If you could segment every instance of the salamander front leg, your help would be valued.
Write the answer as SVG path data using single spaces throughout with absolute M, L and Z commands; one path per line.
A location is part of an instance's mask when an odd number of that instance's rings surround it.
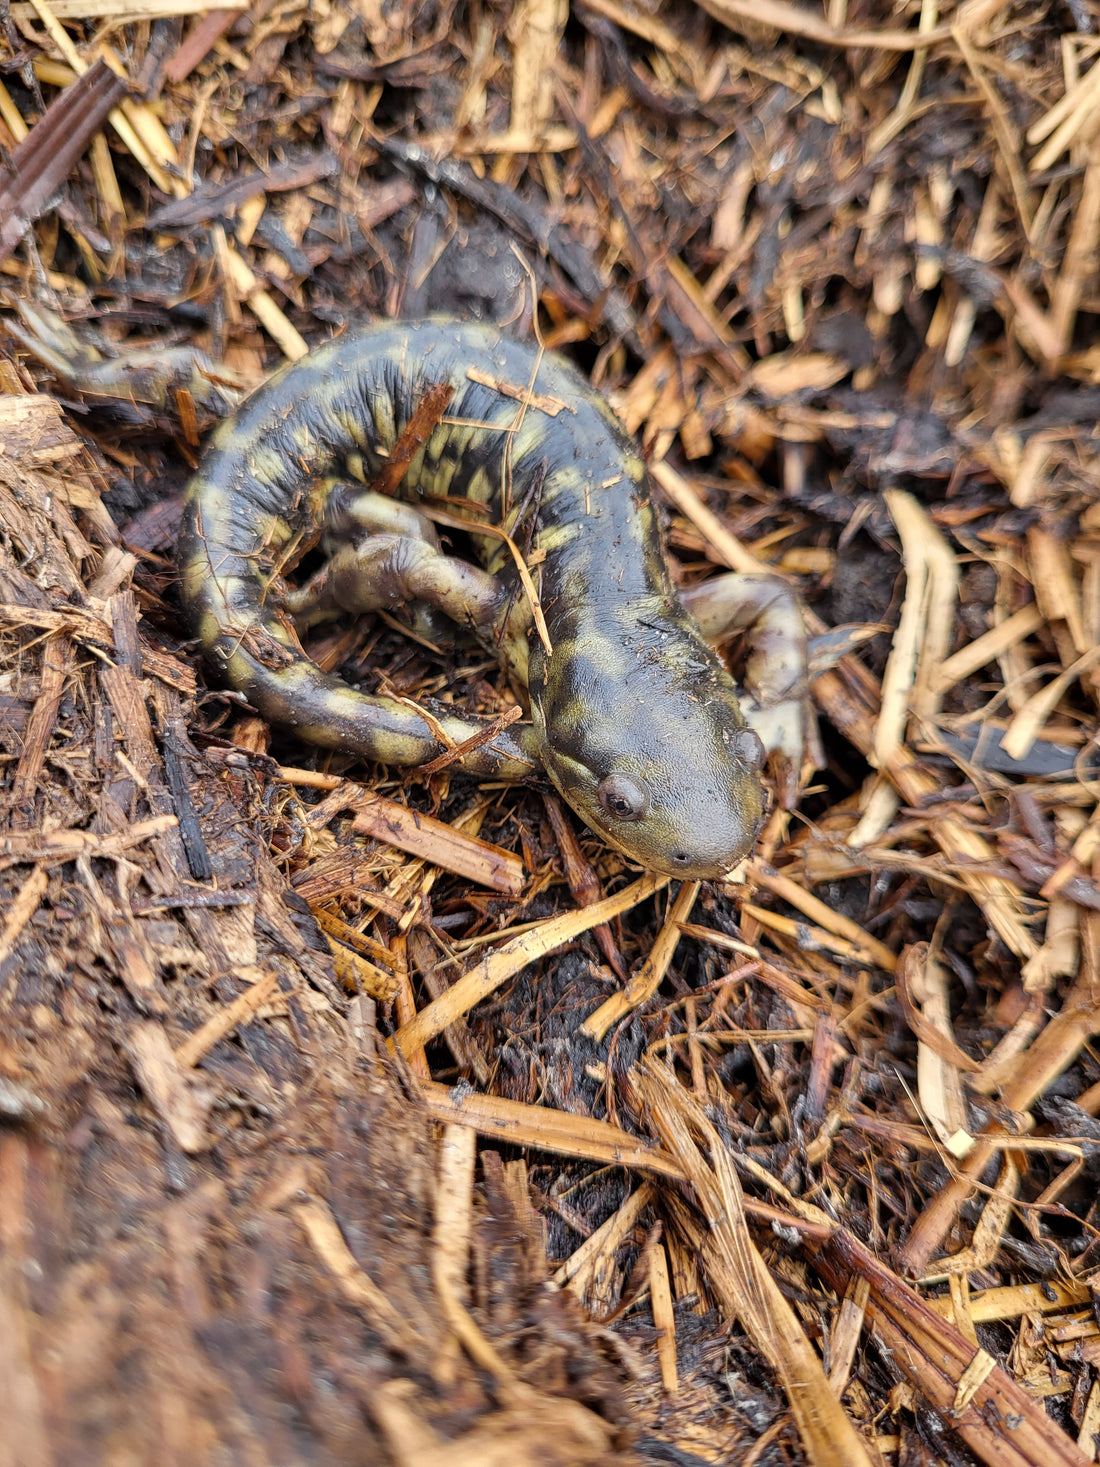
M 304 629 L 339 612 L 359 613 L 391 609 L 410 602 L 425 602 L 458 623 L 474 629 L 490 627 L 507 602 L 506 593 L 497 579 L 466 561 L 446 555 L 434 545 L 407 535 L 377 534 L 353 545 L 344 545 L 304 587 L 286 597 L 286 607 Z
M 796 774 L 804 759 L 818 760 L 817 725 L 808 699 L 806 634 L 801 608 L 791 588 L 774 576 L 733 573 L 718 577 L 681 593 L 681 600 L 697 620 L 707 640 L 716 645 L 737 631 L 746 632 L 750 650 L 746 667 L 744 713 L 769 752 L 785 757 Z

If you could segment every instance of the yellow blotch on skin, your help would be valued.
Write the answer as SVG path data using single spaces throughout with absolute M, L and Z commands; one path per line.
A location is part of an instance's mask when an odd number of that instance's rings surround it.
M 335 717 L 352 718 L 360 712 L 364 696 L 348 686 L 334 688 L 326 686 L 321 691 L 320 703 Z
M 577 469 L 562 465 L 556 469 L 553 478 L 553 491 L 551 495 L 544 494 L 544 500 L 556 498 L 564 492 L 571 493 L 579 497 L 583 496 L 585 488 L 585 479 L 581 472 Z
M 282 645 L 297 651 L 297 638 L 281 623 L 273 620 L 265 621 L 264 629 L 271 638 Z
M 239 649 L 227 658 L 224 665 L 224 677 L 231 687 L 238 689 L 246 688 L 254 679 L 254 670 L 253 663 Z M 280 680 L 285 683 L 287 669 L 280 674 Z
M 267 547 L 274 549 L 279 549 L 292 541 L 295 536 L 295 530 L 288 521 L 277 515 L 272 515 L 261 520 L 258 526 L 262 539 L 262 543 Z
M 512 447 L 511 451 L 514 458 L 518 459 L 539 448 L 545 443 L 547 435 L 546 421 L 541 421 L 537 415 L 529 415 L 511 438 Z
M 494 496 L 494 487 L 485 469 L 480 467 L 470 478 L 466 490 L 467 497 L 479 503 L 489 503 Z
M 211 441 L 218 450 L 243 452 L 249 448 L 253 441 L 252 431 L 239 427 L 234 418 L 225 419 L 214 431 Z
M 285 455 L 276 449 L 264 447 L 252 440 L 246 450 L 245 455 L 249 473 L 256 482 L 264 486 L 269 486 L 279 483 L 285 476 L 288 468 Z
M 365 423 L 357 413 L 346 411 L 333 411 L 332 416 L 333 420 L 338 423 L 348 441 L 357 445 L 361 450 L 369 447 L 369 439 Z
M 210 567 L 206 555 L 199 555 L 191 558 L 181 569 L 181 577 L 185 600 L 191 604 L 196 604 L 201 597 L 210 577 Z M 204 631 L 199 633 L 205 641 L 211 640 Z
M 212 612 L 205 612 L 198 618 L 197 633 L 204 647 L 211 647 L 221 634 L 221 628 L 217 617 Z
M 570 525 L 546 526 L 539 527 L 538 544 L 540 548 L 546 551 L 557 551 L 572 543 L 580 537 L 581 531 L 577 524 Z
M 393 405 L 387 394 L 378 394 L 370 405 L 371 412 L 379 444 L 386 449 L 392 448 L 398 437 L 393 412 Z M 358 426 L 358 432 L 352 434 L 352 440 L 365 447 L 367 442 L 363 424 Z

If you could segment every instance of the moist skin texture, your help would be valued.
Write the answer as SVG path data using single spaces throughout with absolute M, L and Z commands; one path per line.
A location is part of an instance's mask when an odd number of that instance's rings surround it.
M 277 373 L 217 429 L 187 496 L 179 553 L 184 603 L 208 657 L 224 682 L 243 693 L 262 714 L 311 742 L 395 765 L 419 765 L 445 752 L 428 722 L 392 699 L 368 696 L 320 670 L 305 656 L 270 587 L 278 570 L 320 535 L 348 540 L 343 576 L 321 574 L 331 606 L 427 602 L 499 639 L 513 672 L 528 688 L 532 722 L 507 729 L 456 762 L 471 775 L 513 778 L 544 772 L 583 819 L 631 858 L 658 872 L 687 877 L 720 878 L 750 850 L 763 817 L 762 744 L 743 718 L 732 679 L 676 596 L 667 571 L 640 453 L 601 398 L 562 360 L 482 326 L 432 318 L 424 322 L 385 324 L 341 337 Z M 397 493 L 407 499 L 465 499 L 489 510 L 469 520 L 513 528 L 521 543 L 533 515 L 541 598 L 552 654 L 534 632 L 500 540 L 477 535 L 488 575 L 439 551 L 430 528 L 409 535 L 408 510 L 396 530 L 369 536 L 387 502 L 361 489 L 375 480 L 428 392 L 442 383 L 454 389 L 444 415 L 410 463 Z M 455 743 L 468 738 L 484 724 L 438 704 L 429 708 Z M 310 594 L 292 598 L 299 612 L 308 610 Z

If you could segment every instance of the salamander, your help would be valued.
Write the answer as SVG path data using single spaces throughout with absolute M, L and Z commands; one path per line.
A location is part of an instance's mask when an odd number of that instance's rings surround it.
M 309 661 L 272 595 L 272 571 L 320 534 L 343 547 L 289 607 L 307 620 L 339 608 L 356 611 L 404 602 L 426 602 L 471 625 L 496 630 L 513 673 L 528 689 L 531 723 L 509 728 L 456 762 L 471 774 L 513 778 L 543 772 L 588 825 L 646 868 L 678 876 L 712 878 L 726 873 L 750 850 L 763 818 L 762 741 L 745 720 L 732 678 L 673 591 L 640 452 L 604 401 L 564 360 L 509 338 L 493 327 L 433 319 L 371 327 L 337 338 L 275 374 L 217 429 L 187 495 L 179 548 L 183 603 L 217 674 L 271 721 L 290 727 L 307 741 L 396 765 L 415 767 L 444 753 L 438 734 L 460 743 L 477 724 L 444 705 L 424 717 L 392 698 L 365 695 Z M 407 466 L 400 495 L 473 502 L 509 528 L 532 511 L 546 638 L 531 632 L 527 601 L 515 591 L 498 539 L 482 536 L 482 569 L 444 554 L 430 525 L 414 510 L 371 489 L 427 396 L 442 385 L 452 390 L 445 412 Z
M 216 675 L 272 721 L 315 743 L 398 766 L 424 765 L 486 728 L 446 703 L 423 705 L 423 717 L 403 700 L 366 694 L 318 668 L 303 652 L 296 629 L 343 610 L 357 612 L 403 605 L 469 625 L 499 651 L 529 701 L 530 722 L 500 729 L 453 760 L 460 771 L 508 780 L 544 773 L 591 828 L 648 869 L 680 877 L 722 878 L 750 851 L 764 815 L 763 744 L 744 714 L 732 677 L 672 588 L 641 452 L 606 403 L 565 360 L 483 325 L 435 319 L 372 326 L 336 338 L 274 374 L 217 427 L 187 492 L 178 550 L 182 603 Z M 760 637 L 746 674 L 757 703 L 788 709 L 770 743 L 798 760 L 804 655 L 798 608 L 770 577 L 724 576 L 689 595 L 712 637 L 725 625 L 755 626 Z M 440 502 L 467 523 L 482 565 L 445 554 L 429 515 Z M 524 540 L 538 579 L 544 623 L 537 631 L 508 549 L 488 523 Z M 331 558 L 300 591 L 286 593 L 280 573 L 320 539 Z M 426 441 L 412 453 L 411 439 L 433 394 L 447 405 L 425 424 Z M 395 496 L 370 487 L 393 477 L 409 458 Z M 25 314 L 33 350 L 43 328 Z M 111 364 L 98 363 L 94 380 L 100 389 Z M 50 335 L 55 364 L 66 353 Z M 753 718 L 765 728 L 767 706 Z

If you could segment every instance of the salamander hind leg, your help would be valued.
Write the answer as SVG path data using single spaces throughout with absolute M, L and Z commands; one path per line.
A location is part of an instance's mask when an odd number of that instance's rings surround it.
M 386 534 L 407 536 L 439 548 L 438 535 L 432 522 L 412 504 L 346 480 L 332 480 L 325 487 L 326 496 L 322 524 L 325 538 L 353 540 L 368 535 Z
M 300 627 L 309 627 L 340 612 L 361 613 L 417 602 L 427 603 L 461 625 L 473 628 L 490 628 L 506 603 L 506 593 L 496 578 L 465 561 L 442 553 L 436 546 L 407 535 L 381 534 L 342 547 L 304 587 L 288 596 L 285 605 Z

